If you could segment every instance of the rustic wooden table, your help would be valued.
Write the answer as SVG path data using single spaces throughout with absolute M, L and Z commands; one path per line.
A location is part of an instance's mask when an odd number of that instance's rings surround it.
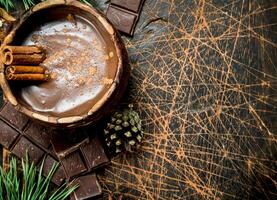
M 132 103 L 141 114 L 146 134 L 141 148 L 136 152 L 128 152 L 113 159 L 112 164 L 99 174 L 99 178 L 106 195 L 111 192 L 118 195 L 122 194 L 124 199 L 177 199 L 273 199 L 277 197 L 276 170 L 277 147 L 276 143 L 277 91 L 277 39 L 276 35 L 277 21 L 276 2 L 268 0 L 223 0 L 146 0 L 141 17 L 133 38 L 124 37 L 132 64 L 132 75 L 127 96 L 122 104 Z M 93 0 L 91 4 L 105 13 L 108 1 Z

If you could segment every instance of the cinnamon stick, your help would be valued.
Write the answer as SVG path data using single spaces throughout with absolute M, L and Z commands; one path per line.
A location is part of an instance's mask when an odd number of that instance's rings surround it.
M 43 49 L 41 47 L 37 46 L 33 46 L 35 45 L 31 46 L 6 46 L 3 48 L 3 52 L 5 53 L 7 52 L 11 52 L 13 54 L 41 54 L 43 53 Z
M 16 64 L 25 65 L 37 65 L 41 63 L 45 58 L 45 54 L 42 48 L 38 46 L 4 46 L 2 50 L 2 55 L 4 60 L 4 64 L 7 65 Z
M 10 65 L 12 63 L 13 57 L 12 53 L 10 52 L 6 52 L 2 54 L 3 58 L 4 61 L 3 61 L 5 65 Z
M 45 54 L 31 54 L 27 55 L 21 54 L 11 54 L 10 52 L 6 52 L 4 55 L 4 64 L 9 65 L 19 65 L 17 64 L 24 65 L 38 65 L 43 62 L 46 57 L 45 58 Z
M 46 81 L 50 79 L 50 75 L 48 74 L 7 74 L 6 76 L 7 80 L 22 81 Z
M 46 70 L 44 67 L 40 66 L 8 66 L 6 69 L 6 74 L 30 74 L 28 73 L 33 74 L 31 73 L 36 74 L 43 74 L 47 71 Z

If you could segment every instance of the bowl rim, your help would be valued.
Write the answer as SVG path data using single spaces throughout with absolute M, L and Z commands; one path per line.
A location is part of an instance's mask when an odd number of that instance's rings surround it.
M 21 26 L 24 21 L 34 13 L 46 9 L 59 6 L 72 6 L 80 9 L 96 17 L 110 36 L 111 40 L 114 44 L 118 59 L 117 71 L 113 82 L 108 90 L 97 103 L 93 105 L 87 113 L 82 115 L 78 116 L 59 117 L 49 116 L 49 114 L 44 114 L 28 108 L 18 102 L 11 89 L 8 82 L 5 77 L 5 67 L 3 63 L 4 62 L 0 62 L 0 83 L 4 94 L 7 100 L 19 111 L 36 120 L 49 124 L 53 124 L 54 126 L 61 125 L 75 126 L 75 124 L 90 117 L 91 116 L 102 108 L 102 107 L 112 95 L 115 91 L 121 79 L 123 72 L 123 54 L 120 42 L 120 39 L 115 29 L 107 19 L 99 12 L 94 8 L 78 1 L 74 0 L 50 0 L 39 3 L 20 17 L 19 21 L 12 29 L 5 38 L 0 48 L 1 49 L 6 45 L 12 42 L 17 30 Z

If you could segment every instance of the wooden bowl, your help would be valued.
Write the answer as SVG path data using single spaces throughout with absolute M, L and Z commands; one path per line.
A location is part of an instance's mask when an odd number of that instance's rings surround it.
M 108 83 L 101 87 L 103 90 L 95 95 L 95 99 L 83 107 L 81 103 L 75 109 L 56 112 L 53 111 L 55 106 L 51 109 L 38 106 L 32 106 L 29 101 L 34 101 L 30 98 L 38 99 L 43 91 L 37 88 L 38 93 L 28 93 L 31 87 L 20 84 L 8 82 L 5 78 L 5 67 L 2 63 L 0 69 L 0 80 L 3 91 L 8 101 L 18 110 L 31 118 L 44 124 L 60 128 L 74 128 L 87 125 L 95 122 L 111 111 L 121 98 L 127 85 L 128 79 L 130 73 L 127 52 L 123 43 L 117 32 L 104 16 L 93 8 L 77 1 L 50 0 L 39 3 L 21 17 L 19 21 L 14 24 L 12 29 L 6 36 L 1 45 L 1 49 L 6 45 L 29 45 L 35 31 L 40 33 L 49 39 L 45 45 L 49 52 L 59 49 L 71 53 L 75 53 L 76 58 L 72 62 L 80 61 L 80 69 L 73 68 L 75 74 L 84 71 L 84 64 L 90 63 L 93 59 L 103 67 L 99 71 L 99 76 L 97 80 L 105 74 L 110 77 Z M 54 40 L 52 35 L 53 31 L 46 29 L 53 25 L 55 28 L 65 26 L 65 22 L 60 19 L 66 18 L 70 21 L 73 15 L 76 21 L 72 21 L 72 26 L 76 25 L 74 31 L 58 30 Z M 78 103 L 80 99 L 78 96 L 81 89 L 73 89 L 77 94 L 75 99 L 74 93 L 70 96 L 73 85 L 67 85 L 67 87 L 56 90 L 55 97 L 60 93 L 67 91 L 66 101 L 72 97 Z M 79 38 L 69 47 L 59 48 L 62 45 L 53 45 L 48 41 L 59 41 L 58 37 L 61 37 L 60 41 L 63 41 L 66 36 Z M 52 56 L 52 61 L 47 60 L 45 65 L 56 63 L 60 64 L 66 63 L 70 65 L 66 60 L 60 63 L 56 60 L 65 60 L 73 56 L 65 53 L 55 57 Z M 81 61 L 82 50 L 78 49 L 78 45 L 91 50 L 85 57 L 86 61 Z M 94 31 L 100 42 L 100 47 L 90 41 L 90 35 Z M 86 59 L 94 52 L 96 48 L 101 48 L 99 55 Z M 23 90 L 21 87 L 29 89 L 27 93 L 23 95 L 17 91 Z M 89 87 L 94 84 L 86 80 L 83 87 Z M 101 53 L 107 53 L 108 58 L 104 58 L 102 63 Z M 61 110 L 68 105 L 60 102 L 59 103 Z M 78 25 L 79 21 L 85 23 L 82 28 Z M 81 31 L 88 26 L 88 31 Z M 84 90 L 90 95 L 93 96 L 88 90 Z M 72 47 L 73 51 L 67 51 Z M 72 40 L 72 37 L 66 40 Z M 37 42 L 41 42 L 40 38 Z M 104 59 L 108 59 L 107 63 Z M 38 29 L 37 27 L 43 25 Z M 66 79 L 66 77 L 61 78 Z M 51 94 L 49 96 L 50 100 Z

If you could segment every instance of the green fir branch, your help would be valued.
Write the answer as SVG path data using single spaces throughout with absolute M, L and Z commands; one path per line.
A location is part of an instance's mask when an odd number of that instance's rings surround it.
M 28 156 L 23 160 L 22 158 L 22 175 L 17 174 L 19 169 L 16 158 L 11 158 L 9 170 L 7 171 L 0 167 L 0 200 L 47 200 L 45 199 L 54 200 L 64 200 L 69 197 L 72 192 L 77 189 L 78 185 L 71 186 L 65 184 L 52 193 L 51 194 L 50 187 L 50 183 L 53 176 L 57 170 L 59 164 L 57 163 L 52 167 L 47 177 L 42 176 L 44 161 L 43 161 L 39 169 L 39 171 L 33 163 L 29 164 Z
M 0 7 L 2 7 L 7 11 L 9 11 L 15 8 L 15 0 L 0 0 Z M 34 5 L 42 1 L 36 0 L 22 0 L 22 2 L 24 6 L 25 9 L 27 10 L 33 6 Z M 91 4 L 86 0 L 80 0 L 80 1 L 89 5 Z
M 34 1 L 32 0 L 23 0 L 23 3 L 26 10 L 27 10 L 34 5 L 35 5 Z
M 9 11 L 10 9 L 14 8 L 14 4 L 12 0 L 0 0 L 0 4 L 2 8 L 2 5 L 5 9 L 5 10 Z

